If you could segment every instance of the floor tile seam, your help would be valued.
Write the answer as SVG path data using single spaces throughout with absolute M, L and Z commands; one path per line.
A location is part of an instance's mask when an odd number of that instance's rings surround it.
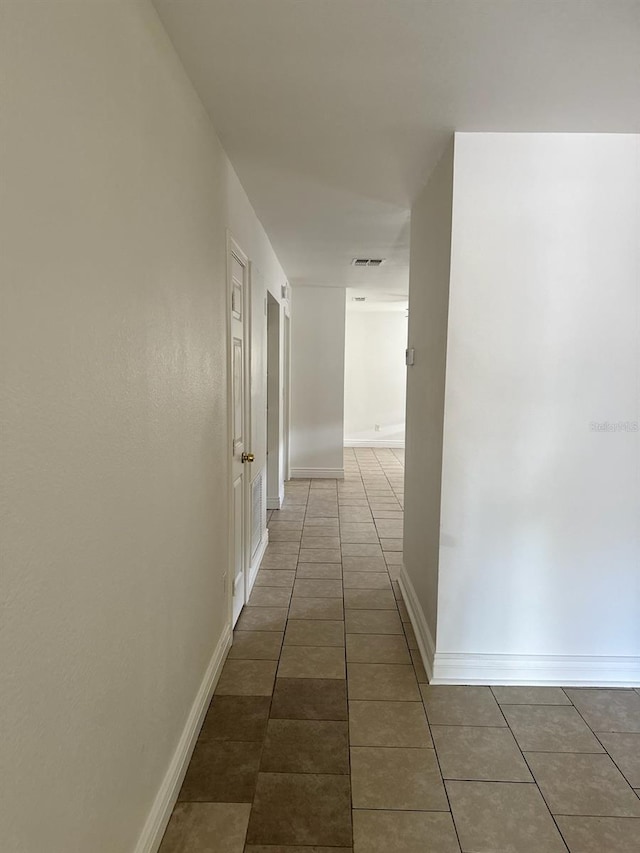
M 516 745 L 521 754 L 526 766 L 534 781 L 537 789 L 551 819 L 562 842 L 565 846 L 566 850 L 570 853 L 567 842 L 566 842 L 549 804 L 546 799 L 531 766 L 528 761 L 524 752 L 520 747 L 516 739 Z M 515 741 L 515 736 L 509 727 L 511 733 Z
M 580 710 L 580 709 L 575 706 L 577 712 L 589 730 L 599 742 L 610 759 L 629 787 L 636 793 L 636 791 L 631 784 L 613 757 L 609 752 L 598 736 L 598 733 L 593 730 Z M 607 733 L 601 732 L 601 734 L 631 734 L 624 732 L 609 732 Z

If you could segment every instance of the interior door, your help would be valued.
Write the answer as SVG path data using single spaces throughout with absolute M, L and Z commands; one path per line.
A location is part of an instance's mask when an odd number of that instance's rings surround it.
M 250 379 L 249 375 L 250 315 L 249 271 L 248 259 L 233 239 L 229 238 L 227 255 L 230 324 L 231 408 L 231 515 L 232 534 L 231 539 L 232 573 L 232 624 L 235 624 L 246 601 L 246 579 L 249 566 L 250 509 L 249 504 L 250 469 L 253 456 L 250 451 Z

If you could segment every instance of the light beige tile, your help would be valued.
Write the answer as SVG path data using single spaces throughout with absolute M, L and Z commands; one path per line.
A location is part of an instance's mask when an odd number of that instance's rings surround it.
M 294 542 L 299 543 L 302 536 L 302 528 L 294 529 L 282 529 L 278 526 L 275 526 L 269 529 L 269 543 L 284 542 Z
M 298 560 L 297 554 L 291 555 L 268 555 L 266 553 L 261 562 L 261 569 L 291 571 L 295 571 Z
M 451 815 L 443 812 L 397 811 L 376 809 L 372 810 L 355 809 L 353 815 L 354 853 L 461 853 L 459 847 Z
M 345 654 L 343 648 L 329 647 L 284 645 L 282 651 L 278 671 L 278 678 L 304 678 L 337 679 L 345 678 Z
M 634 690 L 581 688 L 569 688 L 565 691 L 573 703 L 583 716 L 586 722 L 594 731 L 640 733 L 640 697 Z
M 637 853 L 640 846 L 640 819 L 605 817 L 575 817 L 557 815 L 556 821 L 568 847 L 571 853 Z
M 340 536 L 319 536 L 307 535 L 306 532 L 302 539 L 301 546 L 302 549 L 317 549 L 340 548 Z
M 345 571 L 354 572 L 358 571 L 383 572 L 388 568 L 383 557 L 361 557 L 345 556 L 342 560 L 343 567 Z
M 323 527 L 330 528 L 337 531 L 340 529 L 338 519 L 333 517 L 309 517 L 304 520 L 304 528 Z
M 292 597 L 289 613 L 289 619 L 317 619 L 340 620 L 344 620 L 344 611 L 342 599 L 334 598 L 318 598 Z
M 446 786 L 462 851 L 481 851 L 487 853 L 566 853 L 565 846 L 537 787 L 533 784 L 463 781 L 447 781 Z
M 631 786 L 635 788 L 640 788 L 640 734 L 630 733 L 597 733 L 598 737 Z
M 251 808 L 251 803 L 195 803 L 181 802 L 176 804 L 160 848 L 159 853 L 211 853 L 215 850 L 219 853 L 243 853 L 245 839 Z
M 532 782 L 533 780 L 522 755 L 510 731 L 506 728 L 451 726 L 432 726 L 431 730 L 443 777 L 448 779 L 513 782 Z
M 378 535 L 374 523 L 356 523 L 352 524 L 344 523 L 340 527 L 340 536 L 343 544 L 378 544 Z
M 342 559 L 340 549 L 320 548 L 316 549 L 300 549 L 299 561 L 307 563 L 311 562 L 330 563 L 340 563 Z
M 391 583 L 387 572 L 345 572 L 344 575 L 343 585 L 345 590 L 350 589 L 391 589 Z
M 288 607 L 291 596 L 291 588 L 282 587 L 254 586 L 248 604 L 252 607 Z
M 225 663 L 215 691 L 216 695 L 271 695 L 273 688 L 277 662 L 270 660 L 228 660 Z
M 286 645 L 313 646 L 326 646 L 345 647 L 344 622 L 339 620 L 296 620 L 290 619 L 288 622 L 284 641 Z
M 269 557 L 279 555 L 290 555 L 297 554 L 299 549 L 299 543 L 294 541 L 292 542 L 282 541 L 280 542 L 274 542 L 268 545 L 265 553 L 265 557 Z
M 296 577 L 300 579 L 314 578 L 319 579 L 342 579 L 342 568 L 340 564 L 308 563 L 299 563 L 297 568 Z
M 393 580 L 397 580 L 400 578 L 402 570 L 402 564 L 395 565 L 390 563 L 386 565 L 389 576 Z
M 343 542 L 342 547 L 342 551 L 343 557 L 348 556 L 375 557 L 381 557 L 383 552 L 378 544 L 352 544 Z
M 367 701 L 351 700 L 349 704 L 349 722 L 350 742 L 352 746 L 373 746 L 429 748 L 433 746 L 424 710 L 421 703 L 408 701 Z
M 561 688 L 551 687 L 511 686 L 493 686 L 492 692 L 500 705 L 570 705 L 571 703 L 567 696 Z
M 504 718 L 491 692 L 490 688 L 473 686 L 428 686 L 422 685 L 421 689 L 428 718 L 430 725 L 507 726 Z
M 382 610 L 348 610 L 345 617 L 347 633 L 386 634 L 403 634 L 401 619 L 397 612 Z
M 384 552 L 403 552 L 403 538 L 383 538 L 379 541 Z
M 347 660 L 351 663 L 375 663 L 398 664 L 410 664 L 411 660 L 405 639 L 402 635 L 382 634 L 347 634 L 346 640 L 347 652 Z
M 403 552 L 384 552 L 384 557 L 387 567 L 401 567 L 403 564 Z
M 528 752 L 525 757 L 551 812 L 555 814 L 624 817 L 640 817 L 640 801 L 608 755 Z
M 351 772 L 353 808 L 423 811 L 448 811 L 448 805 L 443 783 L 439 771 L 434 751 L 429 749 L 371 747 L 351 747 Z
M 283 636 L 281 632 L 257 631 L 235 631 L 233 637 L 233 644 L 229 652 L 228 659 L 273 660 L 279 659 Z
M 420 697 L 418 686 L 412 666 L 397 664 L 363 664 L 350 662 L 348 666 L 348 695 L 351 700 L 364 700 L 419 701 Z
M 296 575 L 296 571 L 274 571 L 266 569 L 261 569 L 256 577 L 255 586 L 258 587 L 264 586 L 271 587 L 282 587 L 292 589 Z
M 280 608 L 250 607 L 245 606 L 242 611 L 235 628 L 236 632 L 251 631 L 275 631 L 282 632 L 285 626 L 287 617 L 287 607 Z
M 294 597 L 319 598 L 342 598 L 343 593 L 342 582 L 338 579 L 296 579 L 294 586 Z
M 315 525 L 305 524 L 303 531 L 303 538 L 314 538 L 321 539 L 325 541 L 330 540 L 334 540 L 339 537 L 339 529 L 338 520 L 335 518 L 335 527 L 326 524 L 320 525 Z M 321 519 L 313 518 L 309 521 L 329 521 L 329 519 Z M 318 547 L 332 547 L 328 545 L 322 545 Z
M 504 705 L 502 711 L 522 751 L 603 753 L 604 749 L 574 707 L 561 705 L 552 706 Z
M 397 613 L 397 607 L 394 595 L 390 589 L 345 588 L 344 593 L 344 605 L 347 610 L 372 610 L 376 609 L 381 610 L 390 610 Z

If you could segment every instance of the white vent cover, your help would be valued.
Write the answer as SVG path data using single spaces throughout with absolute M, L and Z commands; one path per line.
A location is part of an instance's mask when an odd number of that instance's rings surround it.
M 362 267 L 378 267 L 384 263 L 385 259 L 381 258 L 376 259 L 368 258 L 355 258 L 351 261 L 353 266 Z
M 366 301 L 366 297 L 352 297 L 352 301 L 357 302 L 364 302 Z

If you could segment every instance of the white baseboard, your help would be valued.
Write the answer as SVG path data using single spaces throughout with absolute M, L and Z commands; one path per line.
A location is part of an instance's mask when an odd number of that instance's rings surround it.
M 329 478 L 334 479 L 344 479 L 344 467 L 340 468 L 290 468 L 290 479 L 302 478 L 304 479 L 313 478 L 321 478 L 325 479 Z
M 365 448 L 369 447 L 376 448 L 405 448 L 405 440 L 366 439 L 344 439 L 344 447 L 351 448 Z
M 160 845 L 187 770 L 200 730 L 232 641 L 231 627 L 227 625 L 218 643 L 197 693 L 175 751 L 135 848 L 135 853 L 156 853 Z
M 266 505 L 268 510 L 280 510 L 283 503 L 283 499 L 279 497 L 275 497 L 273 498 L 267 497 Z
M 436 652 L 432 684 L 476 684 L 548 686 L 623 687 L 640 687 L 640 657 L 584 656 L 493 654 L 465 654 Z
M 262 539 L 257 549 L 249 570 L 248 586 L 247 593 L 247 601 L 253 588 L 265 552 L 269 541 L 269 533 L 268 529 L 264 529 Z
M 413 627 L 421 656 L 429 682 L 432 683 L 435 653 L 435 644 L 433 636 L 419 601 L 412 582 L 403 563 L 400 569 L 398 581 L 405 605 L 406 605 L 410 620 Z

